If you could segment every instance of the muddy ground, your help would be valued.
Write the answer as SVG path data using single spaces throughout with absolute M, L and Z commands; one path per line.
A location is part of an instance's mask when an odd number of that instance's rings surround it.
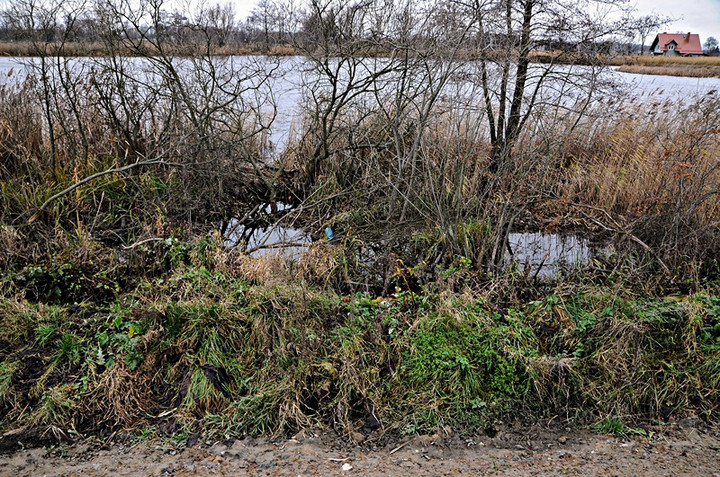
M 413 475 L 587 475 L 720 476 L 720 430 L 676 424 L 642 430 L 650 436 L 635 434 L 620 437 L 598 434 L 588 430 L 549 429 L 545 427 L 500 430 L 493 438 L 486 435 L 470 438 L 453 435 L 451 430 L 436 434 L 408 437 L 381 445 L 368 440 L 354 444 L 333 434 L 306 432 L 289 440 L 275 441 L 250 438 L 220 442 L 198 441 L 191 447 L 174 445 L 168 441 L 150 440 L 138 443 L 114 443 L 83 442 L 17 450 L 0 456 L 0 476 L 39 475 L 78 476 L 93 475 L 165 475 L 184 476 L 207 475 L 267 475 L 271 476 L 342 475 L 379 475 L 402 476 Z

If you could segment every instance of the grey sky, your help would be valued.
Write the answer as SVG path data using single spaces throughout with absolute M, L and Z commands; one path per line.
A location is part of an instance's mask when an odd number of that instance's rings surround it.
M 243 19 L 247 17 L 257 3 L 257 0 L 236 0 L 232 3 L 234 3 L 236 7 L 237 17 Z
M 639 15 L 655 13 L 672 17 L 678 19 L 668 25 L 662 30 L 671 33 L 678 31 L 698 33 L 703 44 L 709 35 L 720 40 L 720 0 L 635 0 L 636 7 Z
M 703 42 L 710 36 L 720 39 L 720 0 L 631 0 L 636 6 L 638 15 L 645 15 L 655 13 L 678 19 L 668 25 L 663 31 L 674 32 L 679 31 L 696 33 L 700 34 L 701 42 Z M 237 10 L 238 18 L 244 18 L 252 11 L 258 0 L 234 0 Z

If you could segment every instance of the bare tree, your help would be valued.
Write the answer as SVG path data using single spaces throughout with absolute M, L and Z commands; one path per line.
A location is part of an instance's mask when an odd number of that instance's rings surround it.
M 710 53 L 718 50 L 718 40 L 711 36 L 709 36 L 703 45 L 706 53 Z
M 272 0 L 260 0 L 252 12 L 248 20 L 249 23 L 260 30 L 262 36 L 263 50 L 268 52 L 271 43 L 274 43 L 273 35 L 275 34 L 276 26 L 279 20 L 283 15 L 280 11 L 277 4 Z
M 76 192 L 90 182 L 114 173 L 132 176 L 147 166 L 159 170 L 162 177 L 180 174 L 184 193 L 175 195 L 170 215 L 191 224 L 231 217 L 245 201 L 266 200 L 279 185 L 274 178 L 280 172 L 269 164 L 265 153 L 269 127 L 274 118 L 273 96 L 268 80 L 276 74 L 277 62 L 263 58 L 216 57 L 213 52 L 227 40 L 234 25 L 232 6 L 198 7 L 193 13 L 168 10 L 163 0 L 99 0 L 94 3 L 23 0 L 14 4 L 7 17 L 30 36 L 36 57 L 25 60 L 28 80 L 37 99 L 35 107 L 44 120 L 43 131 L 49 171 L 55 171 L 59 183 L 50 182 L 48 198 L 40 209 L 47 211 L 49 203 L 65 197 L 63 193 L 53 194 L 53 187 Z M 85 18 L 93 18 L 93 27 L 107 54 L 96 58 L 66 58 L 65 47 L 70 38 L 78 38 L 78 25 L 85 29 Z M 69 176 L 74 179 L 74 184 L 62 184 Z M 191 56 L 176 58 L 179 51 Z
M 632 19 L 629 20 L 629 29 L 635 32 L 640 41 L 641 48 L 640 52 L 641 56 L 645 51 L 645 46 L 648 37 L 658 30 L 662 26 L 673 21 L 672 17 L 668 17 L 655 14 L 651 15 L 647 15 Z
M 230 2 L 223 5 L 217 4 L 213 6 L 201 9 L 198 15 L 198 20 L 213 41 L 217 46 L 222 47 L 226 45 L 231 38 L 236 23 L 234 6 Z
M 527 148 L 520 157 L 516 152 L 519 142 L 552 134 L 548 123 L 554 117 L 573 117 L 576 126 L 593 101 L 601 100 L 608 45 L 635 32 L 623 2 L 603 1 L 583 9 L 577 2 L 524 0 L 482 1 L 449 0 L 417 4 L 373 1 L 341 2 L 313 0 L 296 45 L 304 51 L 310 66 L 305 81 L 311 121 L 305 130 L 313 145 L 308 155 L 307 172 L 311 183 L 316 180 L 325 163 L 334 164 L 337 181 L 347 185 L 359 167 L 377 171 L 387 189 L 387 219 L 397 222 L 414 215 L 436 223 L 453 235 L 469 217 L 487 214 L 494 226 L 491 251 L 484 251 L 491 266 L 498 266 L 514 219 L 529 203 L 515 192 L 538 167 L 542 153 L 529 161 Z M 446 141 L 466 141 L 467 147 L 451 156 L 431 152 L 439 138 L 432 133 L 439 127 L 454 132 Z M 549 37 L 562 47 L 544 64 L 532 64 L 536 43 Z M 476 153 L 485 140 L 491 145 L 488 162 Z M 467 191 L 474 191 L 478 200 L 468 200 Z M 488 201 L 499 204 L 496 210 L 487 209 Z M 560 143 L 548 136 L 542 144 Z
M 579 3 L 561 1 L 541 2 L 534 0 L 506 0 L 502 2 L 450 0 L 450 5 L 463 16 L 467 26 L 475 35 L 475 49 L 472 55 L 478 59 L 479 75 L 492 150 L 492 171 L 498 171 L 511 159 L 514 147 L 537 106 L 548 100 L 547 91 L 558 87 L 558 81 L 566 83 L 571 82 L 588 93 L 593 91 L 595 83 L 591 80 L 595 75 L 577 68 L 566 68 L 566 64 L 601 65 L 598 56 L 604 39 L 627 31 L 628 25 L 626 19 L 614 20 L 625 8 L 620 1 L 603 2 L 583 7 Z M 544 66 L 531 68 L 533 50 L 539 38 L 562 38 L 563 49 Z

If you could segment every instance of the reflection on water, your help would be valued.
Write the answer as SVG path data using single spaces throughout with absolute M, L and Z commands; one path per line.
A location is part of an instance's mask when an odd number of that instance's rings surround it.
M 511 233 L 508 238 L 508 247 L 504 259 L 505 264 L 516 263 L 520 269 L 525 269 L 530 277 L 541 278 L 552 278 L 563 269 L 585 266 L 595 254 L 606 253 L 602 247 L 594 247 L 589 240 L 573 235 L 536 233 Z M 309 232 L 302 229 L 277 224 L 266 227 L 250 227 L 243 225 L 238 218 L 231 220 L 225 232 L 225 247 L 242 247 L 251 256 L 258 257 L 275 255 L 290 260 L 298 260 L 313 240 Z M 363 261 L 368 266 L 377 259 L 377 255 L 373 249 L 363 249 L 366 254 Z M 291 206 L 278 202 L 275 210 L 283 210 Z M 267 207 L 266 213 L 270 213 L 271 209 Z
M 505 264 L 516 263 L 520 269 L 526 268 L 530 277 L 543 278 L 551 278 L 564 269 L 586 265 L 595 254 L 604 253 L 600 247 L 593 247 L 588 240 L 572 235 L 537 233 L 510 233 L 509 238 L 509 249 L 505 254 L 504 260 Z M 291 260 L 298 260 L 312 241 L 310 234 L 303 229 L 278 225 L 259 228 L 253 228 L 242 225 L 238 219 L 233 219 L 228 226 L 225 236 L 225 246 L 230 247 L 243 246 L 247 253 L 255 257 L 276 255 Z M 367 265 L 371 263 L 378 257 L 373 250 L 367 248 L 368 256 L 364 258 Z
M 265 227 L 248 227 L 242 224 L 239 219 L 235 218 L 230 221 L 226 230 L 224 243 L 226 247 L 234 247 L 245 244 L 245 251 L 252 256 L 266 256 L 275 255 L 294 260 L 298 259 L 312 241 L 309 233 L 301 229 L 276 224 Z M 290 205 L 279 202 L 275 206 L 275 211 L 282 211 L 290 208 Z M 267 214 L 272 213 L 272 208 L 268 206 L 264 209 Z
M 505 263 L 517 262 L 520 267 L 529 266 L 529 275 L 544 278 L 551 277 L 558 273 L 561 268 L 580 266 L 587 264 L 593 256 L 593 251 L 588 240 L 572 235 L 549 234 L 539 233 L 510 233 L 509 238 L 509 250 L 505 254 Z
M 284 258 L 296 260 L 311 242 L 309 234 L 303 230 L 294 228 L 277 225 L 271 227 L 251 229 L 238 224 L 236 219 L 230 223 L 230 233 L 226 234 L 225 245 L 229 247 L 234 247 L 246 242 L 246 251 L 253 257 L 263 256 L 278 255 Z

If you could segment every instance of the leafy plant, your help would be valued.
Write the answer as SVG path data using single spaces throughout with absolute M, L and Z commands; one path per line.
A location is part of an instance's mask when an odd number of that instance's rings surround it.
M 593 424 L 592 429 L 597 432 L 605 434 L 610 434 L 616 436 L 623 436 L 628 433 L 628 429 L 625 425 L 621 419 L 617 418 L 608 417 Z

